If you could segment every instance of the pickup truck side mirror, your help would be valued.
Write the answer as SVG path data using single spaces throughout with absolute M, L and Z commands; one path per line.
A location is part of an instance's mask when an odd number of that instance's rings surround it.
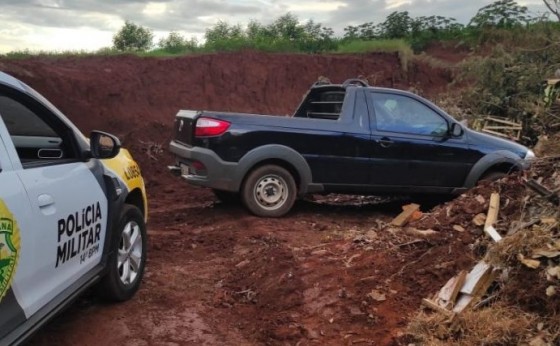
M 109 159 L 115 157 L 119 153 L 121 146 L 119 139 L 115 136 L 111 134 L 100 131 L 92 131 L 90 135 L 90 145 L 91 155 L 93 158 L 104 159 Z
M 449 130 L 449 136 L 452 137 L 460 137 L 463 133 L 464 132 L 462 126 L 458 123 L 453 122 Z

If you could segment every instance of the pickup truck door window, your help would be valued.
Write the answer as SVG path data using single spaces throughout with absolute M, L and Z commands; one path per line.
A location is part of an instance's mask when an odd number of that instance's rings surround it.
M 447 121 L 428 107 L 417 101 L 405 96 L 385 94 L 382 94 L 378 97 L 374 98 L 373 102 L 376 116 L 375 121 L 377 129 L 380 131 L 394 132 L 418 135 L 439 136 L 443 136 L 446 134 L 448 127 Z
M 371 92 L 370 97 L 370 103 L 374 111 L 372 137 L 375 147 L 373 151 L 371 183 L 374 185 L 452 187 L 462 186 L 468 170 L 468 146 L 463 138 L 453 138 L 447 135 L 449 125 L 448 120 L 427 105 L 411 97 L 394 93 L 384 92 Z
M 58 118 L 35 100 L 18 93 L 3 93 L 0 89 L 0 117 L 6 125 L 10 137 L 2 139 L 11 153 L 14 170 L 25 190 L 19 194 L 26 194 L 31 211 L 24 216 L 33 221 L 21 232 L 25 234 L 24 251 L 28 254 L 33 254 L 34 260 L 29 256 L 22 256 L 18 276 L 18 285 L 14 286 L 14 290 L 27 317 L 29 317 L 100 262 L 107 222 L 107 200 L 97 177 L 92 174 L 91 166 L 95 164 L 95 160 L 84 161 L 79 159 L 79 154 L 76 146 L 72 144 L 74 133 Z

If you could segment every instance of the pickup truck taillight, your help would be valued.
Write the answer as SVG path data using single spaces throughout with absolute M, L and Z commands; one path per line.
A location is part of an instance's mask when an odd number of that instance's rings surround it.
M 225 133 L 230 126 L 229 122 L 222 120 L 204 117 L 200 117 L 196 122 L 195 135 L 196 137 L 200 137 L 217 136 Z

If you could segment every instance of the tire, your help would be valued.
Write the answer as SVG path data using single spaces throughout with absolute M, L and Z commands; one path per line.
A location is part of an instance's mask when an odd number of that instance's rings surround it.
M 225 204 L 235 204 L 240 202 L 240 197 L 239 193 L 221 190 L 213 189 L 212 190 L 216 198 L 221 202 Z
M 266 165 L 257 168 L 249 173 L 242 187 L 241 193 L 243 202 L 248 209 L 255 215 L 263 217 L 281 217 L 290 211 L 295 201 L 297 193 L 296 185 L 293 176 L 284 168 L 274 165 Z
M 125 204 L 122 210 L 117 224 L 112 235 L 114 238 L 110 246 L 112 247 L 110 256 L 107 263 L 108 269 L 99 286 L 99 291 L 102 296 L 108 300 L 115 301 L 125 301 L 133 297 L 140 285 L 144 272 L 146 260 L 147 242 L 147 233 L 143 215 L 137 207 L 131 205 Z

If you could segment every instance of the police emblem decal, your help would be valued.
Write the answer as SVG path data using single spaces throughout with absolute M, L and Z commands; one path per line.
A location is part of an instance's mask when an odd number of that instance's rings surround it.
M 17 223 L 13 215 L 7 207 L 5 203 L 0 198 L 0 301 L 1 301 L 11 286 L 16 269 L 20 251 L 20 236 Z

